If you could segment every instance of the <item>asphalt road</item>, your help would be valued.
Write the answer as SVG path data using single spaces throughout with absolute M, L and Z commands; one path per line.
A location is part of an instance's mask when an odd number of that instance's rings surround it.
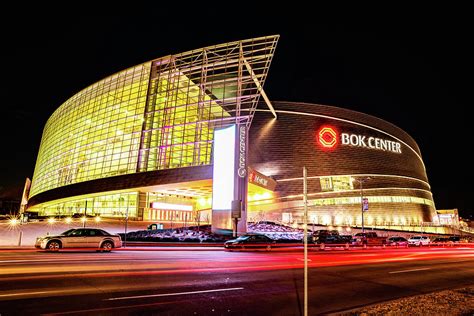
M 302 315 L 303 297 L 303 255 L 300 251 L 238 252 L 195 248 L 184 250 L 148 249 L 140 250 L 118 250 L 111 253 L 82 252 L 76 251 L 49 253 L 32 250 L 0 250 L 0 315 L 34 315 L 45 314 L 70 315 Z M 309 315 L 330 313 L 396 298 L 474 284 L 474 249 L 452 248 L 410 248 L 406 249 L 354 250 L 348 251 L 337 250 L 313 251 L 309 254 Z

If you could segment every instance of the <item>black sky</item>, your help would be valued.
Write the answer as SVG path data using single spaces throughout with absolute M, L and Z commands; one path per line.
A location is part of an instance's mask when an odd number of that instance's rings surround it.
M 43 128 L 47 119 L 60 104 L 85 87 L 109 75 L 148 60 L 170 54 L 229 41 L 274 34 L 282 35 L 264 88 L 272 100 L 302 101 L 343 107 L 373 115 L 395 124 L 410 134 L 420 146 L 437 209 L 458 208 L 462 215 L 474 214 L 474 203 L 471 196 L 474 191 L 471 151 L 473 131 L 470 112 L 473 66 L 472 30 L 474 24 L 462 8 L 437 12 L 402 10 L 398 12 L 383 10 L 377 13 L 344 15 L 300 9 L 277 13 L 248 13 L 240 8 L 234 17 L 218 10 L 204 10 L 200 19 L 197 14 L 182 15 L 168 10 L 147 7 L 121 14 L 80 13 L 70 10 L 68 14 L 40 13 L 32 9 L 6 12 L 1 24 L 2 40 L 1 56 L 2 60 L 0 118 L 1 163 L 0 168 L 0 197 L 20 191 L 26 177 L 32 177 Z

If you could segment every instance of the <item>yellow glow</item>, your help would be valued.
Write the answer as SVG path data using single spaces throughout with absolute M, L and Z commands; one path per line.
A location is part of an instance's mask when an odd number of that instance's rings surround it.
M 262 199 L 268 199 L 272 198 L 272 194 L 271 194 L 268 192 L 264 192 L 262 195 Z
M 369 215 L 367 219 L 367 224 L 372 225 L 374 221 L 373 216 L 371 216 Z
M 267 204 L 271 203 L 273 198 L 274 198 L 274 194 L 273 192 L 259 186 L 249 183 L 248 186 L 248 190 L 247 201 L 253 205 L 266 204 Z
M 50 217 L 52 218 L 48 218 L 47 222 L 50 224 L 54 224 L 56 222 L 55 218 L 54 218 Z
M 94 218 L 95 222 L 100 222 L 101 221 L 101 217 L 99 216 L 97 216 Z
M 197 209 L 204 209 L 209 208 L 211 207 L 212 199 L 213 198 L 209 198 L 201 197 L 197 199 Z
M 71 217 L 67 217 L 66 219 L 65 217 L 65 221 L 68 225 L 69 224 L 72 222 L 72 218 Z
M 19 220 L 16 218 L 11 218 L 9 221 L 9 225 L 14 226 L 18 225 L 19 224 Z
M 81 223 L 82 221 L 83 223 L 87 221 L 87 219 L 84 215 L 81 219 Z
M 404 216 L 403 215 L 400 219 L 400 223 L 403 225 L 405 225 L 407 221 L 406 222 L 406 217 Z

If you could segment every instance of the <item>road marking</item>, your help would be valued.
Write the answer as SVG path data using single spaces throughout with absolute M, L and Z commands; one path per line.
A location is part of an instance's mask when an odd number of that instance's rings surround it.
M 229 291 L 242 290 L 245 288 L 241 287 L 236 287 L 238 288 L 228 288 L 218 289 L 208 290 L 194 291 L 184 292 L 168 293 L 149 295 L 136 296 L 122 297 L 103 299 L 103 301 L 125 300 L 130 299 L 148 298 L 153 297 L 163 297 L 168 296 L 187 295 L 194 294 L 207 293 L 216 292 Z
M 408 272 L 421 271 L 425 270 L 429 270 L 432 268 L 421 268 L 417 269 L 404 270 L 398 271 L 393 271 L 389 272 L 389 274 L 404 273 Z

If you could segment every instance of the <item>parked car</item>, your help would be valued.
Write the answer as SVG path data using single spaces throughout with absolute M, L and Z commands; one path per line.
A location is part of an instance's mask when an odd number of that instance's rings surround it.
M 460 236 L 452 236 L 448 237 L 448 242 L 454 243 L 458 243 L 462 241 L 461 240 Z
M 350 235 L 328 235 L 326 236 L 319 236 L 313 237 L 313 242 L 316 244 L 344 244 L 349 243 L 349 245 L 352 241 L 352 236 Z
M 432 240 L 432 244 L 437 244 L 435 245 L 443 244 L 447 244 L 449 242 L 449 238 L 447 237 L 438 237 Z
M 119 248 L 123 245 L 120 236 L 118 235 L 111 234 L 104 230 L 95 228 L 80 228 L 76 229 L 70 229 L 58 235 L 49 235 L 36 238 L 35 248 L 44 249 L 50 251 L 59 251 L 60 249 L 71 248 L 94 248 L 101 251 L 108 252 L 115 248 Z
M 420 235 L 416 236 L 412 236 L 412 237 L 408 239 L 408 245 L 413 245 L 418 246 L 429 245 L 431 241 L 429 237 L 427 236 L 423 236 Z
M 447 237 L 438 237 L 433 240 L 432 239 L 432 244 L 451 244 L 463 242 L 465 241 L 461 239 L 460 236 L 449 236 Z
M 387 237 L 386 245 L 391 246 L 408 246 L 408 241 L 406 238 L 399 236 L 392 236 L 388 238 Z
M 262 249 L 270 251 L 272 247 L 276 244 L 276 241 L 264 235 L 258 234 L 245 234 L 235 239 L 229 240 L 224 243 L 224 248 L 227 250 L 238 249 L 245 250 Z
M 352 240 L 352 244 L 358 246 L 363 245 L 378 246 L 382 246 L 386 244 L 386 237 L 378 236 L 376 232 L 363 232 L 365 233 L 360 232 L 355 234 Z

